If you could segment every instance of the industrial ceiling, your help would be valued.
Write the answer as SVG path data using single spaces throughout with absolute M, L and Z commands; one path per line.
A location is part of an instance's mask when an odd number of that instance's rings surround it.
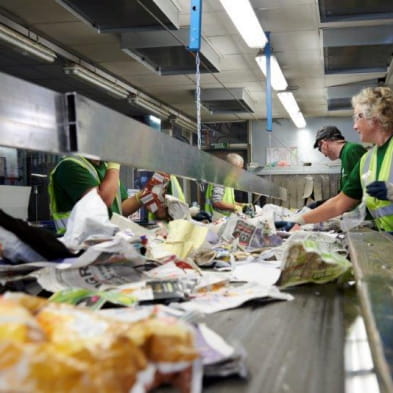
M 195 55 L 187 50 L 191 0 L 100 0 L 0 0 L 0 22 L 42 42 L 53 45 L 58 55 L 55 62 L 50 64 L 25 55 L 0 42 L 0 70 L 61 92 L 77 91 L 101 103 L 130 116 L 141 116 L 147 111 L 135 104 L 136 100 L 114 98 L 98 88 L 81 81 L 64 72 L 64 67 L 72 63 L 85 65 L 125 86 L 130 86 L 136 98 L 140 93 L 162 108 L 168 107 L 194 120 L 196 116 L 195 93 L 196 86 Z M 384 82 L 392 59 L 393 47 L 393 0 L 250 0 L 264 31 L 269 32 L 273 52 L 305 117 L 334 116 L 350 116 L 350 97 L 365 86 L 375 86 Z M 203 0 L 201 59 L 202 122 L 211 122 L 266 119 L 265 80 L 255 60 L 258 50 L 247 47 L 218 0 Z M 288 117 L 277 96 L 273 93 L 273 118 Z

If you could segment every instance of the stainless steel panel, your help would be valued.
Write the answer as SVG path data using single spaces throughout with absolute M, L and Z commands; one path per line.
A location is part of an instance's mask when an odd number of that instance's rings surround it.
M 273 197 L 280 198 L 281 194 L 280 188 L 266 180 L 240 169 L 234 167 L 226 162 L 196 148 L 156 131 L 145 125 L 79 95 L 72 93 L 75 100 L 76 130 L 75 152 L 107 160 L 115 160 L 133 166 L 150 170 L 159 170 L 198 181 L 227 185 L 242 190 Z
M 187 45 L 189 37 L 189 27 L 183 27 L 174 32 L 166 31 L 128 32 L 121 35 L 121 49 L 126 53 L 152 70 L 160 75 L 195 74 L 195 59 L 194 54 L 187 49 Z M 210 73 L 219 71 L 220 58 L 208 41 L 202 37 L 201 42 L 200 56 L 201 66 L 200 72 L 203 73 L 209 72 Z
M 387 25 L 371 26 L 363 26 L 323 29 L 323 40 L 325 64 L 325 73 L 347 73 L 370 72 L 385 72 L 391 56 L 393 42 L 392 29 L 392 23 Z
M 51 152 L 61 152 L 67 150 L 67 145 L 64 133 L 64 118 L 65 114 L 64 99 L 63 95 L 21 80 L 11 76 L 0 73 L 0 84 L 1 88 L 0 103 L 0 145 L 35 150 Z
M 214 113 L 254 113 L 252 100 L 245 88 L 210 88 L 210 89 L 201 89 L 201 103 L 209 110 Z
M 360 20 L 385 19 L 393 17 L 393 4 L 391 0 L 374 0 L 370 1 L 362 0 L 358 0 L 355 2 L 352 0 L 319 0 L 319 9 L 321 22 L 349 21 Z
M 116 32 L 136 30 L 142 31 L 147 30 L 177 29 L 179 22 L 179 11 L 172 0 L 145 0 L 141 1 L 135 0 L 118 0 L 114 1 L 108 0 L 93 1 L 77 0 L 57 0 L 58 3 L 90 25 L 97 29 L 100 32 Z
M 378 85 L 378 81 L 376 77 L 375 79 L 367 80 L 359 82 L 336 86 L 327 87 L 328 103 L 328 110 L 330 111 L 347 109 L 350 110 L 352 109 L 351 98 L 361 90 L 367 87 L 374 87 Z

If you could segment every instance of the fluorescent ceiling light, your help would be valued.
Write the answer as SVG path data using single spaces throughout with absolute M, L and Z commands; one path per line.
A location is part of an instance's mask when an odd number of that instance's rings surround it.
M 275 56 L 271 56 L 270 59 L 271 81 L 271 85 L 273 89 L 277 91 L 281 91 L 286 89 L 288 85 Z M 260 55 L 255 58 L 258 65 L 266 78 L 266 55 Z
M 24 54 L 28 54 L 36 57 L 42 60 L 49 62 L 54 62 L 57 56 L 56 53 L 43 45 L 19 33 L 14 30 L 9 28 L 4 25 L 0 24 L 0 40 L 1 40 L 11 45 L 20 50 Z
M 89 70 L 78 65 L 72 65 L 74 66 L 65 67 L 64 69 L 65 73 L 83 80 L 104 90 L 111 95 L 120 98 L 126 98 L 129 96 L 130 92 L 124 88 L 109 80 Z
M 297 103 L 293 95 L 293 93 L 289 92 L 279 92 L 281 93 L 277 93 L 277 95 L 281 102 L 297 128 L 303 128 L 307 125 L 306 124 L 303 114 L 301 113 Z
M 222 5 L 248 46 L 252 48 L 264 48 L 267 42 L 267 39 L 265 34 L 249 1 L 250 0 L 220 0 Z
M 168 118 L 169 114 L 168 110 L 167 110 L 159 105 L 147 100 L 142 97 L 138 96 L 134 96 L 136 97 L 131 97 L 129 101 L 131 104 L 136 105 L 146 110 L 151 114 L 161 119 L 165 119 Z

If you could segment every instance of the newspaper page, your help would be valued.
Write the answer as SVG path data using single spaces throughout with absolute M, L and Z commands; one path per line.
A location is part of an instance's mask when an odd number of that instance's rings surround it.
M 144 276 L 133 267 L 126 264 L 115 264 L 111 265 L 91 265 L 82 267 L 75 269 L 69 269 L 63 270 L 51 268 L 45 268 L 37 271 L 30 274 L 30 277 L 35 277 L 41 287 L 49 291 L 54 292 L 69 288 L 103 289 L 138 281 L 142 280 Z
M 208 314 L 238 307 L 242 305 L 249 300 L 265 298 L 280 300 L 292 300 L 294 296 L 281 292 L 276 286 L 264 286 L 257 283 L 247 283 L 242 285 L 223 288 L 212 292 L 202 293 L 190 301 L 181 303 L 173 303 L 170 305 L 188 311 L 195 311 Z

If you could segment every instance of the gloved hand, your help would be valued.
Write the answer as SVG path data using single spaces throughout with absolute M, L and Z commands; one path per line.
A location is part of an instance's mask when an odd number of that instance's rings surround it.
M 120 170 L 120 164 L 115 162 L 108 162 L 107 165 L 107 169 L 113 169 Z
M 276 221 L 274 222 L 276 229 L 289 232 L 295 224 L 295 222 L 287 221 Z
M 240 204 L 236 203 L 234 206 L 234 212 L 237 213 L 242 213 L 243 209 L 243 208 L 242 204 Z
M 389 200 L 393 201 L 393 184 L 384 182 L 385 181 L 375 181 L 367 185 L 366 190 L 369 195 L 376 198 L 380 200 Z

